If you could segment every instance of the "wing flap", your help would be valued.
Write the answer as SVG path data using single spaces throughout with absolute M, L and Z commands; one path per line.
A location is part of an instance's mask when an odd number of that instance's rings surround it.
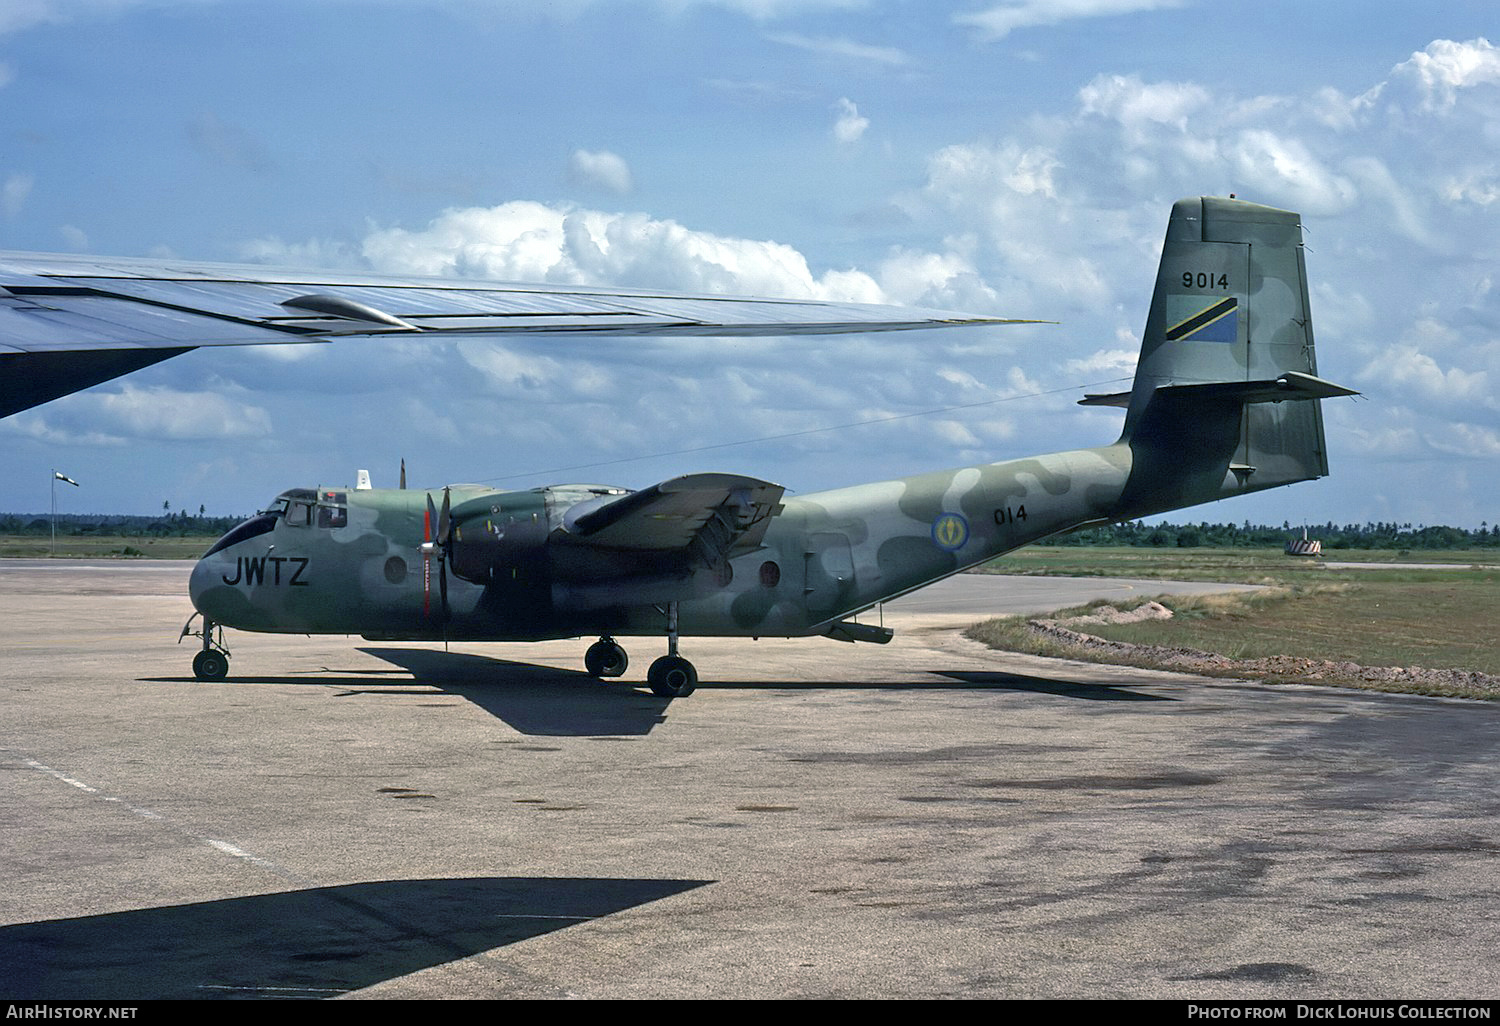
M 614 550 L 672 552 L 686 551 L 710 567 L 718 567 L 730 554 L 759 546 L 771 519 L 782 510 L 783 487 L 766 481 L 738 475 L 707 473 L 682 476 L 624 496 L 604 497 L 575 505 L 566 513 L 560 534 L 572 543 Z

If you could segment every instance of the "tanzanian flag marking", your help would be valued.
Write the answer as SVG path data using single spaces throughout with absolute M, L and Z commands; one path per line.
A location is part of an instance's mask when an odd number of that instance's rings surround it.
M 1170 297 L 1177 300 L 1178 311 L 1169 310 L 1168 321 L 1176 321 L 1167 330 L 1165 335 L 1166 341 L 1207 341 L 1233 343 L 1237 340 L 1237 298 L 1230 297 L 1217 300 L 1205 309 L 1201 307 L 1202 297 Z M 1197 307 L 1189 316 L 1183 317 L 1181 312 L 1184 307 L 1188 308 Z

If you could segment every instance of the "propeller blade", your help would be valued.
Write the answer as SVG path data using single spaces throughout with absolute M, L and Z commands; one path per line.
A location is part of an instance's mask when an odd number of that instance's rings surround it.
M 445 485 L 441 510 L 439 516 L 437 542 L 446 551 L 451 543 L 449 535 L 451 526 L 450 507 L 450 488 Z
M 423 544 L 420 550 L 423 556 L 423 573 L 424 595 L 423 610 L 424 618 L 430 618 L 430 598 L 432 539 L 432 531 L 437 518 L 434 503 L 429 492 L 426 497 L 426 507 L 424 511 Z

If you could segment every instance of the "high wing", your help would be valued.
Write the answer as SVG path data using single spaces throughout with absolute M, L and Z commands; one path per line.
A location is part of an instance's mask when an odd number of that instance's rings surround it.
M 0 252 L 0 418 L 201 347 L 324 342 L 347 336 L 430 335 L 436 338 L 502 335 L 703 336 L 767 336 L 885 331 L 1029 322 L 902 307 L 789 299 L 686 295 L 655 291 L 289 270 L 259 266 Z
M 711 568 L 720 564 L 731 551 L 758 547 L 773 516 L 780 512 L 784 487 L 754 478 L 722 473 L 703 473 L 679 477 L 623 496 L 607 497 L 578 504 L 567 511 L 562 528 L 572 543 L 606 549 L 690 552 Z

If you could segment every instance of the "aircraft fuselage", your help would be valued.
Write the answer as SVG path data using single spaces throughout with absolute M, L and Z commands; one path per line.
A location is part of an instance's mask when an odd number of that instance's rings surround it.
M 451 489 L 458 531 L 489 531 L 509 547 L 483 577 L 454 563 L 446 581 L 445 622 L 441 558 L 421 551 L 436 529 L 429 516 L 429 491 L 413 490 L 297 489 L 282 495 L 279 510 L 262 514 L 232 531 L 197 564 L 189 587 L 194 606 L 215 624 L 263 632 L 352 634 L 381 639 L 537 640 L 588 635 L 661 635 L 667 633 L 666 604 L 678 603 L 678 628 L 683 635 L 800 636 L 823 633 L 845 617 L 1028 543 L 1111 513 L 1129 474 L 1130 450 L 1119 445 L 962 468 L 788 498 L 759 543 L 718 567 L 662 565 L 636 552 L 577 551 L 559 527 L 572 504 L 620 490 L 578 485 L 504 493 L 462 484 Z

